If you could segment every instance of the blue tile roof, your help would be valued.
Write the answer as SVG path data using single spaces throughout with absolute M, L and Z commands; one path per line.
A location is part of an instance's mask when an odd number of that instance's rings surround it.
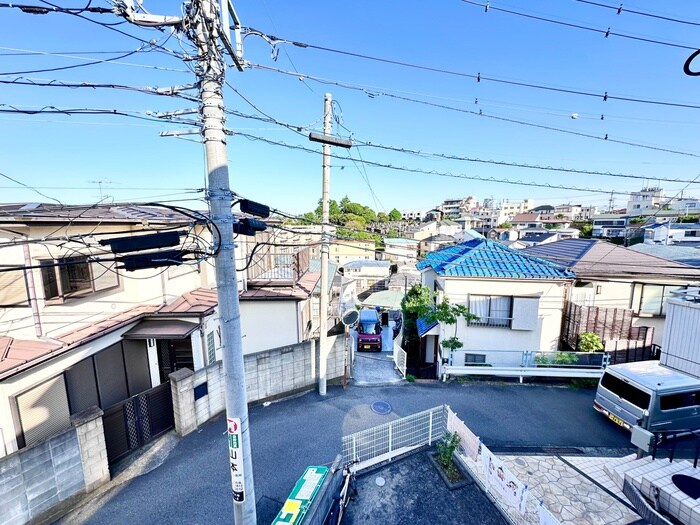
M 427 318 L 423 317 L 424 318 L 418 318 L 416 322 L 418 331 L 419 337 L 422 337 L 429 331 L 434 327 L 438 325 L 438 321 L 434 321 L 431 323 L 428 322 Z
M 500 243 L 485 239 L 475 239 L 470 241 L 431 252 L 425 255 L 425 259 L 416 264 L 419 270 L 431 268 L 440 276 L 446 276 L 484 278 L 545 279 L 575 279 L 574 273 L 555 263 L 526 254 L 521 251 L 509 248 Z

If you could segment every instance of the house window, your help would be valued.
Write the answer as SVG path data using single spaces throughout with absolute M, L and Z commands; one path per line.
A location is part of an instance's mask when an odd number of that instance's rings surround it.
M 464 366 L 470 365 L 481 364 L 485 364 L 486 360 L 486 354 L 465 354 L 464 359 Z
M 690 231 L 685 231 L 684 233 L 684 237 L 697 237 L 697 230 L 694 230 Z
M 207 358 L 209 364 L 216 362 L 215 347 L 215 340 L 214 331 L 207 333 Z
M 46 260 L 40 261 L 40 269 L 43 285 L 44 299 L 48 301 L 60 301 L 66 298 L 86 295 L 118 286 L 119 282 L 114 262 L 91 262 L 84 256 L 62 258 L 55 260 Z
M 638 283 L 634 283 L 632 293 L 632 301 L 631 308 L 635 314 L 646 316 L 665 316 L 665 307 L 667 298 L 671 296 L 671 292 L 686 288 L 685 286 L 674 286 Z
M 470 326 L 510 327 L 512 318 L 512 308 L 513 298 L 510 296 L 491 296 L 469 295 L 469 308 L 471 313 L 478 316 L 479 319 L 470 321 Z

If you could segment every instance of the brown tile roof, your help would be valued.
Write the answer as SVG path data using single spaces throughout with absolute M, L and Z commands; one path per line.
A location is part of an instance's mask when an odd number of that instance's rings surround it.
M 175 314 L 206 315 L 212 312 L 216 307 L 218 303 L 217 291 L 203 288 L 199 288 L 191 292 L 186 293 L 171 303 L 162 307 L 158 311 L 159 314 Z
M 173 222 L 190 223 L 192 219 L 181 213 L 160 207 L 131 205 L 123 206 L 86 206 L 64 205 L 41 203 L 22 203 L 18 204 L 0 204 L 0 222 L 27 223 L 54 222 L 63 222 L 70 221 L 74 223 L 86 222 L 93 223 L 97 220 L 101 223 L 139 223 L 145 220 L 156 222 Z
M 52 343 L 38 341 L 20 340 L 9 337 L 0 337 L 0 378 L 7 372 L 20 367 L 25 364 L 40 357 L 46 356 L 61 348 L 61 345 Z
M 157 307 L 155 306 L 140 306 L 127 311 L 110 315 L 96 321 L 92 321 L 87 325 L 80 328 L 69 331 L 54 337 L 54 338 L 69 346 L 73 346 L 87 342 L 96 338 L 104 334 L 120 328 L 143 317 L 147 314 L 154 313 Z

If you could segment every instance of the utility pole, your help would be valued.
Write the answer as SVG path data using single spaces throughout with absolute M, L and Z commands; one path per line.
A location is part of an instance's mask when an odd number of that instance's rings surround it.
M 200 83 L 201 111 L 208 177 L 208 197 L 212 219 L 217 231 L 215 265 L 219 315 L 222 339 L 222 348 L 230 467 L 232 484 L 234 519 L 236 525 L 253 525 L 257 523 L 246 387 L 240 319 L 240 310 L 236 272 L 233 233 L 232 194 L 230 190 L 224 122 L 224 105 L 222 92 L 225 68 L 225 61 L 216 39 L 221 38 L 219 16 L 215 0 L 200 0 L 201 11 L 196 21 L 196 43 L 199 53 L 198 75 Z
M 323 147 L 322 205 L 322 235 L 321 256 L 320 321 L 319 351 L 320 356 L 319 371 L 319 394 L 325 397 L 327 388 L 327 359 L 329 354 L 327 333 L 328 287 L 329 240 L 329 203 L 330 169 L 330 144 L 324 142 Z M 327 92 L 324 96 L 324 135 L 331 135 L 332 129 L 331 113 L 332 95 Z
M 331 111 L 332 105 L 332 96 L 329 92 L 324 97 L 324 135 L 313 133 L 309 135 L 310 140 L 323 143 L 322 210 L 322 225 L 320 306 L 319 343 L 319 353 L 320 357 L 319 368 L 319 394 L 325 396 L 327 392 L 327 361 L 329 353 L 327 332 L 328 300 L 328 267 L 330 238 L 329 223 L 330 151 L 331 144 L 343 147 L 350 148 L 352 144 L 350 140 L 337 138 L 331 135 L 332 129 Z
M 143 11 L 140 1 L 136 7 L 133 0 L 125 0 L 116 4 L 115 11 L 132 24 L 149 27 L 173 26 L 184 32 L 198 49 L 198 62 L 196 72 L 199 82 L 202 131 L 208 175 L 208 198 L 212 222 L 215 227 L 213 243 L 216 248 L 214 256 L 219 318 L 221 333 L 229 457 L 235 525 L 257 525 L 251 449 L 238 290 L 235 263 L 235 247 L 233 238 L 234 220 L 231 208 L 233 203 L 229 182 L 224 115 L 223 88 L 226 66 L 220 42 L 227 50 L 239 71 L 243 71 L 240 23 L 230 0 L 222 0 L 220 9 L 217 0 L 195 0 L 187 4 L 184 17 L 153 15 Z M 234 28 L 234 40 L 230 34 L 230 28 Z

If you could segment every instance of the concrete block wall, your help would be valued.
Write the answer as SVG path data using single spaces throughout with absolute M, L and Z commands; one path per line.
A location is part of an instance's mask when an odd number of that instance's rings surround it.
M 93 490 L 110 479 L 101 415 L 102 411 L 94 407 L 72 418 L 73 428 L 0 459 L 0 525 L 20 525 L 34 520 L 41 521 L 52 515 L 52 509 L 60 508 L 61 503 L 79 494 Z
M 308 341 L 299 344 L 273 349 L 244 356 L 244 361 L 248 402 L 254 402 L 314 387 L 318 380 L 318 365 L 319 353 L 317 344 Z M 194 372 L 183 368 L 170 375 L 176 433 L 186 435 L 207 421 L 225 410 L 225 399 L 223 367 L 220 361 Z M 344 369 L 344 336 L 329 337 L 331 348 L 328 360 L 327 376 L 330 381 L 342 377 Z M 195 401 L 194 396 L 194 388 L 206 382 L 208 394 Z
M 110 480 L 110 475 L 102 416 L 104 412 L 97 407 L 93 407 L 71 417 L 71 422 L 77 432 L 85 489 L 89 493 Z

